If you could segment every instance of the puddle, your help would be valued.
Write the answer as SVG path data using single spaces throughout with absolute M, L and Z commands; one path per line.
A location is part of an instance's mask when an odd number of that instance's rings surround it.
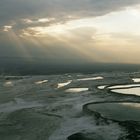
M 70 84 L 72 81 L 72 80 L 67 81 L 69 82 L 59 83 L 58 84 L 57 88 L 60 88 Z
M 83 81 L 96 80 L 101 80 L 105 78 L 98 76 L 100 77 L 94 77 L 88 78 L 76 79 L 79 81 Z
M 140 78 L 134 78 L 132 79 L 134 83 L 135 82 L 137 82 L 135 83 L 140 82 Z
M 105 89 L 103 88 L 107 87 L 107 85 L 102 85 L 104 86 L 99 86 L 96 88 L 101 89 Z
M 4 83 L 5 88 L 6 87 L 9 87 L 14 86 L 12 81 L 8 81 Z
M 38 81 L 34 83 L 36 84 L 39 85 L 37 84 L 42 84 L 48 82 L 48 80 L 41 80 L 43 81 Z
M 70 88 L 64 91 L 68 92 L 75 93 L 87 91 L 90 89 L 88 88 Z
M 126 121 L 131 120 L 136 121 L 140 121 L 140 103 L 125 102 L 123 103 L 105 103 L 91 104 L 87 105 L 87 109 L 94 112 L 100 113 L 100 114 L 102 117 L 114 120 L 121 121 Z

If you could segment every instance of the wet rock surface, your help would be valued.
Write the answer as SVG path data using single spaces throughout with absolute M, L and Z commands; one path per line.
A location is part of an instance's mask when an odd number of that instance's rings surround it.
M 68 137 L 67 140 L 103 140 L 102 136 L 100 136 L 95 133 L 82 133 L 78 132 L 80 133 L 76 133 Z
M 140 102 L 140 97 L 138 96 L 125 95 L 114 93 L 107 87 L 118 85 L 134 84 L 132 78 L 140 77 L 140 73 L 123 73 L 111 73 L 89 74 L 75 74 L 53 75 L 31 76 L 22 76 L 18 77 L 14 76 L 6 78 L 1 77 L 0 80 L 0 140 L 95 140 L 140 140 L 140 124 L 139 120 L 140 116 L 138 111 L 137 115 L 133 115 L 138 119 L 129 120 L 124 118 L 121 121 L 113 119 L 107 116 L 106 117 L 102 116 L 100 111 L 101 109 L 105 110 L 105 106 L 103 105 L 95 111 L 92 112 L 84 107 L 91 103 L 95 104 L 104 102 L 108 103 L 111 108 L 110 113 L 117 111 L 117 108 L 113 109 L 112 103 L 117 101 L 123 103 L 127 102 L 135 104 Z M 80 89 L 85 88 L 89 90 L 74 92 L 65 92 L 69 89 Z M 123 107 L 119 106 L 118 110 L 124 112 Z M 131 110 L 132 106 L 127 106 L 127 110 Z M 103 86 L 106 85 L 104 88 L 98 89 L 99 86 Z M 114 114 L 119 117 L 122 115 Z M 57 87 L 61 82 L 61 86 Z M 132 116 L 134 113 L 131 112 Z M 135 111 L 137 110 L 135 107 Z
M 52 115 L 45 114 L 44 111 L 39 111 L 35 109 L 31 108 L 32 109 L 24 109 L 13 112 L 4 116 L 1 115 L 0 128 L 0 138 L 3 140 L 12 140 L 25 139 L 36 140 L 41 139 L 41 140 L 45 139 L 59 126 L 60 122 L 60 118 L 57 117 Z

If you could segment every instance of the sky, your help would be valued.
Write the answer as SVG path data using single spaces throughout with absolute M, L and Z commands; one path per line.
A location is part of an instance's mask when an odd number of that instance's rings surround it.
M 80 62 L 89 63 L 115 63 L 140 64 L 140 45 L 140 27 L 139 29 L 140 21 L 140 1 L 138 0 L 68 0 L 41 0 L 37 1 L 33 0 L 1 0 L 0 3 L 0 58 L 14 58 L 35 59 L 42 58 L 50 63 L 54 61 L 64 63 L 82 63 Z

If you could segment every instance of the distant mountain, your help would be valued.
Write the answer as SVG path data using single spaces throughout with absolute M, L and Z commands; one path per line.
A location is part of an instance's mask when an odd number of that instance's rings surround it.
M 51 74 L 70 73 L 78 73 L 76 72 L 85 73 L 93 73 L 102 72 L 121 71 L 128 71 L 126 72 L 133 71 L 139 71 L 140 69 L 140 65 L 128 64 L 120 64 L 102 63 L 87 63 L 83 62 L 77 63 L 78 62 L 68 63 L 59 63 L 54 61 L 52 62 L 45 60 L 47 59 L 39 58 L 29 58 L 31 59 L 23 58 L 14 58 L 6 57 L 8 58 L 1 57 L 0 60 L 0 74 L 8 74 L 13 75 L 11 74 L 22 75 L 33 75 L 40 74 L 38 75 L 47 74 Z

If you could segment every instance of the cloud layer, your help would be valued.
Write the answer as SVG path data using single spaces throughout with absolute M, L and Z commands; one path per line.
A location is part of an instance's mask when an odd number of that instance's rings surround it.
M 112 12 L 119 11 L 131 6 L 139 4 L 140 2 L 139 0 L 74 0 L 76 1 L 68 0 L 41 0 L 37 1 L 33 0 L 1 0 L 0 3 L 0 57 L 18 57 L 22 56 L 27 57 L 44 57 L 49 61 L 53 60 L 56 61 L 67 62 L 82 61 L 89 62 L 89 61 L 96 62 L 113 62 L 122 62 L 123 57 L 123 53 L 125 52 L 124 46 L 126 45 L 132 52 L 128 51 L 128 54 L 135 54 L 140 53 L 135 46 L 135 51 L 132 51 L 131 47 L 136 44 L 131 41 L 131 43 L 125 40 L 130 39 L 139 38 L 139 35 L 127 35 L 127 33 L 113 33 L 109 24 L 110 34 L 102 35 L 103 31 L 99 36 L 98 29 L 103 26 L 96 27 L 99 24 L 95 21 L 95 27 L 89 27 L 89 23 L 88 22 L 83 26 L 81 22 L 77 22 L 66 24 L 71 21 L 75 21 L 77 19 L 81 20 L 87 18 L 91 18 L 91 21 L 94 18 L 103 16 Z M 124 63 L 129 59 L 129 55 L 124 59 Z M 105 19 L 108 23 L 113 23 L 109 18 L 109 20 Z M 138 57 L 131 61 L 139 61 Z M 115 39 L 119 39 L 117 43 L 115 43 Z M 120 54 L 119 59 L 116 55 Z M 94 25 L 94 22 L 90 23 Z M 114 23 L 115 27 L 117 25 Z M 119 52 L 122 50 L 122 53 Z M 136 39 L 138 43 L 138 39 Z M 120 40 L 120 44 L 118 43 Z
M 1 0 L 0 3 L 0 24 L 8 24 L 8 22 L 18 20 L 24 18 L 34 19 L 39 18 L 45 17 L 46 18 L 54 17 L 59 19 L 64 18 L 68 17 L 66 16 L 82 17 L 82 18 L 86 16 L 99 16 L 116 10 L 120 10 L 122 8 L 136 4 L 140 3 L 139 2 L 139 0 L 116 0 L 77 0 L 73 1 L 69 0 L 41 0 L 37 1 L 31 0 Z

